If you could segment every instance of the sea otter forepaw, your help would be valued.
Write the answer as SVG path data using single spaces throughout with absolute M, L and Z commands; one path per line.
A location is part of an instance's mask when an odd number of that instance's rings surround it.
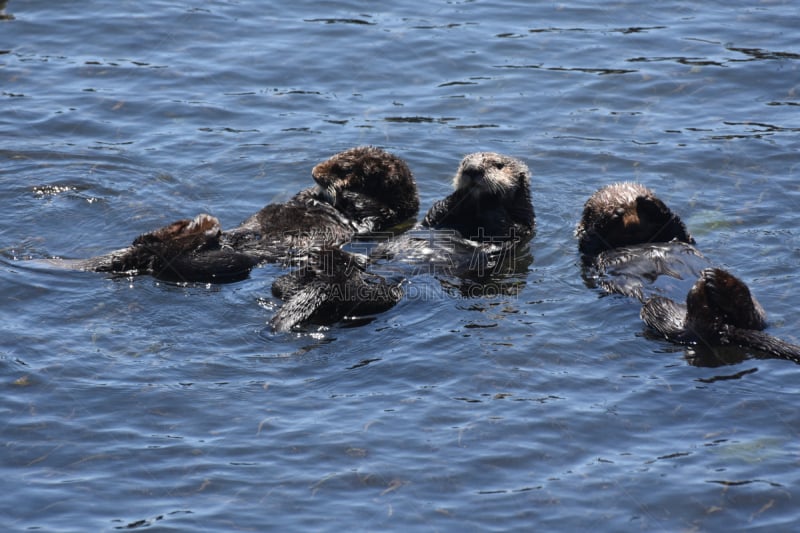
M 749 291 L 743 283 L 729 273 L 721 269 L 715 268 L 707 268 L 702 271 L 700 276 L 709 300 L 719 307 L 724 308 L 729 307 L 732 301 L 736 300 L 736 297 L 744 291 L 749 295 Z

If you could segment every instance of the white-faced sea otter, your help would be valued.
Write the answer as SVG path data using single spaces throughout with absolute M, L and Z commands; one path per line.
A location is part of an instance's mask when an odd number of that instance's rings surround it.
M 413 264 L 432 274 L 465 279 L 482 279 L 500 271 L 517 257 L 525 254 L 528 243 L 535 233 L 535 215 L 530 193 L 530 173 L 526 164 L 518 159 L 493 152 L 479 152 L 464 156 L 453 179 L 454 191 L 445 198 L 434 203 L 421 222 L 410 231 L 379 245 L 371 254 L 373 260 L 389 260 L 395 263 Z
M 161 279 L 181 281 L 225 282 L 245 278 L 252 267 L 261 262 L 285 261 L 304 256 L 310 248 L 326 245 L 339 245 L 358 234 L 387 230 L 415 216 L 419 206 L 416 184 L 410 170 L 403 160 L 379 148 L 366 146 L 346 150 L 315 166 L 311 172 L 316 186 L 301 191 L 285 203 L 267 205 L 236 228 L 222 232 L 216 217 L 201 214 L 193 220 L 182 220 L 139 237 L 128 247 L 103 256 L 75 262 L 75 266 L 87 270 L 131 274 L 149 274 Z
M 345 317 L 358 315 L 369 309 L 388 309 L 401 298 L 401 280 L 418 272 L 419 267 L 449 277 L 483 279 L 497 271 L 504 262 L 513 261 L 517 248 L 524 248 L 534 233 L 534 210 L 531 202 L 529 170 L 521 160 L 488 151 L 467 155 L 461 162 L 453 182 L 455 191 L 445 199 L 435 202 L 419 225 L 408 232 L 377 245 L 367 259 L 343 252 L 323 249 L 315 253 L 331 256 L 326 258 L 317 257 L 297 270 L 277 279 L 272 292 L 286 302 L 270 322 L 275 330 L 285 331 L 301 323 L 334 323 Z
M 714 267 L 694 246 L 695 242 L 678 216 L 673 212 L 647 188 L 635 183 L 619 183 L 600 188 L 585 204 L 582 218 L 576 231 L 584 262 L 584 277 L 590 285 L 597 285 L 607 291 L 635 297 L 643 303 L 641 317 L 655 332 L 676 343 L 709 346 L 736 345 L 757 350 L 767 355 L 800 362 L 800 348 L 763 333 L 766 326 L 765 313 L 744 282 L 724 270 Z M 685 298 L 686 304 L 674 302 Z

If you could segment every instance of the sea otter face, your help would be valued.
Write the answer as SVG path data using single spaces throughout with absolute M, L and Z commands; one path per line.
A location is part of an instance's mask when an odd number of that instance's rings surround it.
M 596 254 L 604 250 L 625 246 L 655 242 L 668 242 L 674 239 L 691 244 L 695 242 L 678 216 L 672 213 L 669 208 L 648 189 L 641 185 L 633 183 L 619 183 L 600 188 L 585 204 L 582 219 L 575 234 L 580 238 L 579 247 L 581 252 L 587 254 Z
M 489 195 L 498 197 L 513 196 L 517 189 L 528 190 L 530 181 L 529 172 L 527 166 L 519 160 L 500 154 L 489 152 L 480 152 L 467 155 L 462 160 L 453 182 L 454 188 L 458 191 L 468 192 L 475 196 Z
M 339 153 L 314 167 L 312 171 L 312 177 L 319 186 L 322 199 L 335 206 L 344 191 L 366 196 L 372 201 L 386 205 L 388 210 L 396 212 L 401 219 L 416 215 L 419 203 L 416 185 L 412 173 L 404 161 L 390 153 L 375 147 L 366 146 L 353 148 Z

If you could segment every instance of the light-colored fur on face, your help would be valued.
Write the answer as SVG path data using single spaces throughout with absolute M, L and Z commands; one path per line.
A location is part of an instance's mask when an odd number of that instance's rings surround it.
M 467 155 L 462 160 L 457 173 L 453 180 L 453 185 L 456 190 L 467 191 L 475 195 L 489 194 L 501 196 L 515 189 L 519 184 L 519 176 L 524 176 L 524 184 L 529 185 L 529 174 L 527 166 L 519 160 L 493 152 L 480 152 Z

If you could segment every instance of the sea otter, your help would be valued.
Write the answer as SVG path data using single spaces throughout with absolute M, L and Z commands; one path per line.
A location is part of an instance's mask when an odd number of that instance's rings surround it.
M 535 232 L 535 215 L 530 192 L 530 173 L 526 164 L 518 159 L 493 152 L 479 152 L 466 155 L 460 163 L 453 181 L 454 192 L 445 198 L 434 203 L 420 223 L 410 231 L 378 246 L 371 254 L 374 260 L 384 259 L 416 265 L 438 273 L 463 278 L 480 279 L 498 271 L 525 248 Z
M 576 231 L 579 242 L 579 251 L 584 254 L 595 256 L 604 251 L 631 245 L 668 242 L 675 240 L 690 244 L 696 243 L 683 223 L 652 191 L 637 183 L 623 182 L 603 187 L 594 193 L 585 204 L 581 220 Z
M 800 362 L 800 348 L 763 333 L 766 323 L 765 313 L 744 282 L 724 270 L 711 267 L 710 263 L 694 246 L 695 242 L 678 216 L 673 212 L 647 188 L 635 183 L 618 183 L 601 188 L 585 204 L 582 219 L 576 231 L 584 261 L 584 276 L 607 291 L 635 297 L 643 303 L 641 317 L 649 327 L 670 341 L 682 344 L 700 344 L 708 346 L 736 345 L 761 351 L 770 355 Z M 685 295 L 686 305 L 677 304 L 672 298 L 677 294 Z M 686 283 L 693 283 L 687 294 Z
M 534 231 L 535 217 L 530 195 L 530 173 L 525 163 L 512 157 L 492 152 L 471 153 L 464 157 L 453 180 L 454 192 L 444 199 L 433 204 L 421 223 L 422 227 L 453 230 L 458 231 L 464 238 L 481 239 L 486 236 L 499 237 L 513 236 L 520 239 L 530 238 Z
M 346 150 L 315 166 L 312 171 L 312 176 L 317 185 L 299 193 L 287 203 L 268 205 L 234 229 L 223 233 L 223 241 L 234 249 L 271 261 L 294 257 L 310 247 L 343 244 L 355 235 L 387 230 L 417 215 L 419 204 L 416 183 L 406 163 L 399 158 L 381 149 L 367 146 Z
M 530 176 L 527 166 L 517 159 L 500 154 L 484 152 L 471 154 L 463 158 L 453 181 L 456 190 L 445 199 L 435 202 L 420 224 L 408 232 L 376 245 L 366 261 L 341 250 L 316 258 L 307 265 L 278 279 L 273 286 L 273 293 L 287 301 L 271 321 L 273 328 L 282 332 L 305 322 L 333 323 L 347 316 L 382 311 L 394 305 L 402 295 L 400 284 L 402 279 L 420 273 L 420 266 L 428 273 L 441 274 L 451 277 L 485 280 L 502 266 L 514 263 L 517 251 L 525 246 L 535 232 L 534 213 L 530 195 Z M 348 296 L 342 301 L 335 301 L 343 294 Z
M 418 195 L 413 175 L 403 160 L 379 148 L 364 145 L 341 152 L 314 167 L 311 174 L 317 186 L 301 191 L 285 203 L 268 205 L 232 230 L 220 231 L 218 220 L 208 215 L 200 215 L 193 221 L 183 220 L 138 237 L 130 247 L 102 256 L 76 262 L 75 266 L 85 270 L 131 274 L 150 274 L 154 277 L 178 281 L 230 281 L 246 277 L 251 268 L 261 262 L 286 261 L 303 256 L 310 248 L 326 245 L 338 245 L 349 240 L 353 235 L 387 230 L 415 216 L 419 207 Z
M 767 325 L 764 311 L 743 282 L 725 270 L 714 268 L 704 269 L 687 296 L 685 306 L 663 296 L 654 296 L 645 303 L 640 314 L 647 325 L 667 339 L 676 343 L 715 346 L 733 345 L 752 348 L 771 356 L 800 363 L 800 347 L 781 340 L 762 331 Z
M 189 280 L 200 282 L 230 282 L 245 278 L 253 266 L 258 262 L 258 258 L 221 247 L 221 232 L 219 221 L 211 215 L 201 214 L 191 220 L 181 220 L 149 233 L 143 234 L 135 239 L 130 247 L 99 258 L 90 259 L 94 271 L 128 273 L 148 273 L 159 279 L 177 282 Z
M 662 284 L 674 285 L 683 280 L 695 280 L 702 269 L 710 266 L 709 262 L 694 246 L 695 242 L 678 215 L 674 214 L 653 192 L 640 184 L 624 182 L 605 186 L 594 193 L 585 204 L 580 222 L 576 230 L 583 261 L 583 273 L 588 286 L 599 286 L 608 292 L 624 294 L 644 301 L 653 293 L 658 293 Z M 687 284 L 682 293 L 689 289 Z

